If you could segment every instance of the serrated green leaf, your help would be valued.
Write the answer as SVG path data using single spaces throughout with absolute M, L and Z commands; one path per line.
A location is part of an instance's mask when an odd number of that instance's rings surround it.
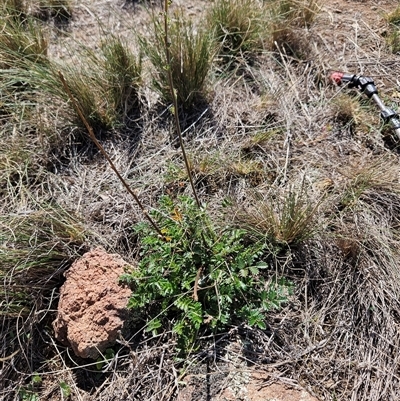
M 181 297 L 177 299 L 176 299 L 174 303 L 175 306 L 180 309 L 186 313 L 188 312 L 192 305 L 194 301 L 192 298 L 188 297 Z
M 249 270 L 252 274 L 253 275 L 258 275 L 259 273 L 259 268 L 256 266 L 251 266 L 248 268 Z
M 269 267 L 268 263 L 264 262 L 260 261 L 262 262 L 258 262 L 256 265 L 257 268 L 260 269 L 265 269 L 269 268 Z
M 161 321 L 158 319 L 154 319 L 149 322 L 148 323 L 145 329 L 146 332 L 154 332 L 156 333 L 158 328 L 159 329 L 162 326 Z
M 179 335 L 182 335 L 185 326 L 183 321 L 181 320 L 174 324 L 172 331 Z
M 60 385 L 59 383 L 62 393 L 63 397 L 67 398 L 68 397 L 71 395 L 71 390 L 70 386 L 66 383 L 64 382 L 60 382 Z
M 256 326 L 262 330 L 265 330 L 266 329 L 266 325 L 265 321 L 259 321 L 261 320 L 257 321 Z

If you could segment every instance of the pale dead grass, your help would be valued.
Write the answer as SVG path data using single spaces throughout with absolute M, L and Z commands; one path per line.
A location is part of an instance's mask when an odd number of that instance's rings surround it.
M 190 359 L 185 369 L 174 358 L 174 346 L 169 332 L 153 340 L 141 337 L 136 328 L 128 327 L 117 347 L 117 356 L 104 367 L 101 376 L 93 363 L 76 359 L 64 348 L 54 342 L 47 326 L 53 318 L 54 309 L 31 315 L 25 320 L 3 320 L 2 330 L 10 340 L 2 343 L 0 358 L 19 352 L 0 366 L 0 396 L 18 400 L 17 388 L 28 386 L 36 370 L 44 381 L 35 391 L 47 400 L 61 400 L 60 382 L 69 385 L 72 400 L 173 400 L 186 373 L 198 375 L 192 400 L 213 399 L 236 367 L 242 373 L 248 365 L 267 372 L 269 379 L 302 385 L 323 400 L 390 401 L 400 397 L 399 347 L 400 279 L 398 271 L 400 212 L 399 161 L 396 145 L 388 147 L 379 124 L 378 112 L 373 106 L 367 109 L 373 120 L 367 124 L 357 108 L 365 106 L 358 97 L 351 97 L 355 109 L 349 114 L 358 116 L 353 125 L 339 119 L 335 103 L 340 96 L 348 97 L 348 89 L 328 86 L 325 77 L 331 68 L 373 76 L 383 98 L 397 104 L 392 94 L 399 72 L 398 56 L 387 53 L 370 2 L 350 2 L 358 13 L 336 13 L 332 5 L 325 1 L 324 10 L 308 29 L 309 51 L 302 59 L 287 56 L 282 48 L 262 54 L 252 66 L 244 61 L 232 73 L 213 77 L 211 102 L 194 115 L 182 115 L 184 135 L 200 197 L 207 202 L 212 216 L 222 219 L 221 200 L 228 197 L 238 205 L 252 204 L 254 196 L 271 200 L 272 193 L 283 193 L 304 183 L 310 203 L 319 207 L 313 216 L 313 236 L 296 244 L 284 247 L 274 260 L 274 268 L 296 282 L 295 292 L 283 310 L 269 312 L 266 332 L 238 325 L 223 337 L 205 339 L 204 348 Z M 122 254 L 128 261 L 136 258 L 136 243 L 130 227 L 142 217 L 105 161 L 89 147 L 80 148 L 72 143 L 56 156 L 60 159 L 39 183 L 32 179 L 32 172 L 17 158 L 15 163 L 23 178 L 8 174 L 3 212 L 29 205 L 24 196 L 28 193 L 37 200 L 49 197 L 84 220 L 94 235 L 90 242 Z M 143 92 L 146 100 L 130 134 L 120 133 L 116 140 L 103 142 L 115 164 L 149 208 L 154 207 L 159 196 L 165 192 L 190 194 L 168 107 L 159 105 L 153 94 Z M 114 31 L 128 32 L 128 21 L 138 16 L 140 26 L 144 29 L 142 14 L 134 14 L 139 9 L 122 1 L 111 4 L 92 0 L 75 5 L 75 16 L 70 28 L 75 41 L 88 32 L 90 45 L 95 43 L 96 14 Z M 62 40 L 57 38 L 49 47 L 65 57 Z M 187 2 L 188 10 L 197 10 L 198 4 Z

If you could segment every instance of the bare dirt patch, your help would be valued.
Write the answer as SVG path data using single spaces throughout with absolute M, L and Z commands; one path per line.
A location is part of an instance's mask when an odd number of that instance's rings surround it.
M 219 378 L 220 383 L 217 389 L 209 385 L 211 393 L 207 395 L 202 392 L 202 385 L 199 384 L 200 377 L 196 378 L 189 376 L 185 379 L 186 385 L 178 394 L 177 401 L 194 401 L 208 399 L 211 401 L 317 401 L 317 399 L 311 395 L 305 390 L 296 385 L 285 384 L 278 382 L 274 383 L 269 374 L 260 372 L 254 369 L 239 371 L 232 370 L 225 378 Z M 212 382 L 212 378 L 204 379 L 205 383 L 208 380 Z M 211 389 L 215 391 L 214 395 Z

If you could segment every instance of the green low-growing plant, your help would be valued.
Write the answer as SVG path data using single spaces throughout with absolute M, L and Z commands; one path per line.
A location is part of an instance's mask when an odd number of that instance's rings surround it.
M 100 371 L 107 364 L 115 357 L 115 353 L 114 349 L 110 348 L 107 348 L 103 354 L 97 358 L 96 363 L 96 369 Z
M 39 393 L 39 389 L 42 383 L 42 377 L 36 373 L 33 373 L 29 384 L 25 385 L 24 387 L 20 387 L 18 391 L 19 399 L 22 401 L 39 401 L 40 398 Z
M 22 401 L 39 401 L 39 393 L 33 389 L 30 388 L 33 386 L 28 386 L 24 387 L 21 387 L 18 392 L 19 398 Z
M 285 301 L 290 285 L 284 280 L 273 280 L 267 273 L 268 267 L 266 245 L 263 241 L 252 242 L 247 240 L 246 231 L 227 227 L 221 228 L 214 225 L 204 209 L 199 209 L 192 198 L 182 196 L 175 201 L 168 197 L 161 197 L 159 210 L 154 210 L 151 214 L 161 228 L 163 236 L 158 235 L 147 223 L 137 225 L 135 229 L 140 239 L 141 247 L 139 264 L 136 270 L 122 278 L 133 286 L 133 294 L 128 304 L 146 331 L 157 332 L 171 327 L 178 337 L 178 347 L 183 354 L 188 353 L 195 347 L 196 339 L 199 332 L 218 332 L 234 324 L 246 323 L 262 329 L 266 329 L 265 312 Z
M 262 50 L 263 34 L 265 32 L 263 8 L 261 2 L 254 0 L 216 0 L 210 9 L 207 18 L 210 29 L 214 34 L 216 41 L 220 44 L 219 53 L 222 58 L 228 62 L 240 54 L 244 55 Z
M 60 388 L 63 398 L 67 398 L 71 396 L 72 391 L 70 385 L 67 384 L 67 383 L 63 381 L 59 383 Z
M 200 27 L 194 27 L 191 21 L 186 19 L 181 12 L 176 12 L 172 17 L 168 17 L 168 45 L 170 64 L 167 60 L 165 45 L 165 30 L 164 17 L 153 16 L 153 33 L 151 38 L 139 37 L 140 44 L 144 52 L 149 58 L 155 69 L 153 84 L 164 100 L 168 102 L 173 102 L 168 75 L 168 69 L 171 73 L 174 87 L 179 105 L 186 109 L 190 109 L 194 105 L 203 99 L 206 95 L 206 80 L 214 55 L 214 47 L 212 37 L 209 32 Z

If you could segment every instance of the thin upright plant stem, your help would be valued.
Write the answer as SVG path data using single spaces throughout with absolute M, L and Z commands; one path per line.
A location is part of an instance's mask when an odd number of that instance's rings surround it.
M 158 234 L 164 237 L 160 229 L 156 223 L 151 217 L 148 213 L 146 209 L 138 197 L 118 171 L 108 154 L 100 143 L 95 136 L 92 128 L 83 114 L 80 107 L 75 99 L 72 94 L 69 88 L 61 71 L 58 71 L 59 76 L 63 86 L 74 107 L 80 118 L 84 124 L 87 130 L 91 139 L 106 159 L 110 166 L 117 176 L 125 188 L 128 192 L 134 199 L 137 204 L 141 210 L 144 216 L 151 224 Z
M 193 180 L 188 159 L 186 153 L 183 141 L 179 118 L 177 97 L 174 86 L 173 81 L 171 67 L 170 42 L 168 31 L 169 33 L 168 24 L 168 14 L 169 4 L 171 0 L 164 0 L 164 42 L 165 52 L 167 64 L 167 71 L 168 81 L 174 108 L 173 112 L 175 120 L 175 124 L 179 140 L 181 150 L 190 183 L 195 199 L 197 205 L 200 209 L 201 206 Z

